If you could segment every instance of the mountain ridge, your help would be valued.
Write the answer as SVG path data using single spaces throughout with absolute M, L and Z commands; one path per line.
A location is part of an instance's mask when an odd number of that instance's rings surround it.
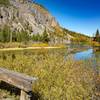
M 52 30 L 52 27 L 55 27 L 59 24 L 55 21 L 54 17 L 53 17 L 45 10 L 37 4 L 28 2 L 26 3 L 27 2 L 23 3 L 22 1 L 18 0 L 10 0 L 10 4 L 12 4 L 8 6 L 10 7 L 7 7 L 1 6 L 0 9 L 1 14 L 0 19 L 1 17 L 0 21 L 0 25 L 7 24 L 6 22 L 10 21 L 9 22 L 10 24 L 9 25 L 13 24 L 12 25 L 13 29 L 14 28 L 19 26 L 24 29 L 23 26 L 25 27 L 28 26 L 32 28 L 32 31 L 34 31 L 33 33 L 41 33 L 42 28 L 46 28 L 45 27 L 50 30 Z M 26 1 L 28 0 L 24 0 Z M 15 17 L 15 21 L 14 19 Z M 38 29 L 36 29 L 37 27 Z M 39 32 L 38 31 L 39 29 Z
M 19 33 L 17 32 L 25 31 L 31 36 L 36 34 L 40 34 L 40 35 L 44 33 L 46 31 L 47 35 L 48 33 L 49 38 L 52 43 L 70 43 L 74 36 L 73 33 L 71 36 L 70 31 L 67 31 L 62 28 L 56 20 L 55 17 L 52 16 L 49 12 L 49 11 L 39 4 L 35 3 L 34 1 L 28 0 L 4 0 L 6 1 L 1 0 L 0 3 L 0 27 L 2 28 L 6 25 L 7 27 L 8 25 L 10 29 L 14 34 L 14 32 Z

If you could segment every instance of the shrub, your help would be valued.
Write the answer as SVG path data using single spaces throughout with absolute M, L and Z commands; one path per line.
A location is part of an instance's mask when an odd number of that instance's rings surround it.
M 8 6 L 10 4 L 9 0 L 0 0 L 0 5 L 3 5 Z

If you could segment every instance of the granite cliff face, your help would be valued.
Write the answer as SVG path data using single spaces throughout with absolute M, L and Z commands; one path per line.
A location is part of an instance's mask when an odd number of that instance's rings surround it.
M 13 32 L 22 32 L 20 31 L 24 30 L 30 34 L 30 35 L 35 34 L 39 34 L 37 33 L 42 34 L 46 29 L 46 33 L 47 32 L 52 43 L 63 43 L 70 42 L 70 36 L 64 32 L 63 28 L 60 27 L 60 26 L 53 16 L 42 6 L 36 3 L 31 0 L 1 0 L 0 3 L 0 28 L 3 28 L 5 25 L 10 27 L 10 30 Z
M 30 2 L 32 1 L 24 0 L 9 0 L 10 4 L 11 5 L 6 6 L 2 5 L 0 5 L 0 27 L 4 27 L 2 26 L 6 25 L 10 26 L 11 30 L 14 31 L 18 31 L 25 30 L 30 33 L 36 34 L 37 33 L 41 33 L 39 34 L 43 33 L 43 32 L 45 29 L 49 31 L 54 31 L 54 27 L 59 27 L 59 25 L 56 21 L 54 17 L 52 17 L 48 11 L 38 4 L 34 3 Z

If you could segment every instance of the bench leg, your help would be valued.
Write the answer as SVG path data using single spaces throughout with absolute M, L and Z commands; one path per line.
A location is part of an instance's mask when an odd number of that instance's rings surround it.
M 21 93 L 20 100 L 31 100 L 30 97 L 25 91 L 21 90 Z

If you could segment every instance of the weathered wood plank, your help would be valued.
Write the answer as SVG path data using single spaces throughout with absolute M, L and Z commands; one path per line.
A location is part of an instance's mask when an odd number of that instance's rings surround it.
M 20 100 L 30 100 L 30 96 L 25 92 L 22 90 L 21 89 L 21 93 Z
M 9 70 L 2 68 L 0 68 L 0 80 L 1 80 L 7 83 L 15 86 L 20 89 L 25 91 L 28 92 L 32 91 L 32 83 L 38 79 L 36 78 L 30 77 L 26 75 L 18 73 L 18 72 L 9 71 Z
M 18 77 L 19 76 L 26 80 L 27 79 L 31 81 L 32 81 L 36 78 L 31 77 L 27 75 L 16 72 L 7 70 L 8 69 L 0 68 L 0 72 L 3 73 L 1 72 L 9 73 L 13 75 Z

